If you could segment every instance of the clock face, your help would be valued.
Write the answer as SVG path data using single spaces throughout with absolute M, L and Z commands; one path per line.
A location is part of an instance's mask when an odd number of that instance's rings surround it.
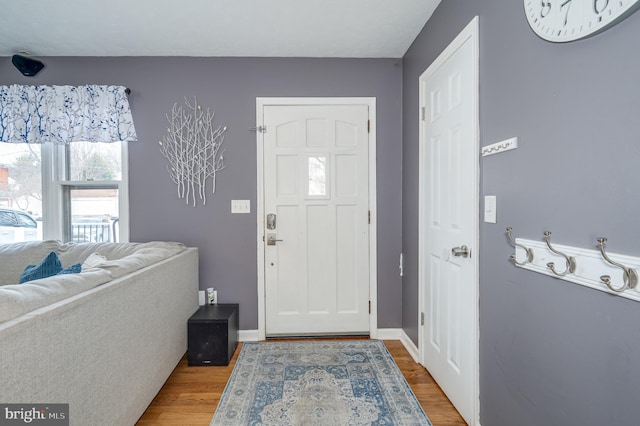
M 538 36 L 546 40 L 554 42 L 567 42 L 580 39 L 594 35 L 616 24 L 640 8 L 640 0 L 524 0 L 525 13 L 530 26 Z

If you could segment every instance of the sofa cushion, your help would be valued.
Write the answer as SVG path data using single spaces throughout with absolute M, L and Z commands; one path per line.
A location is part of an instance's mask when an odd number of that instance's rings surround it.
M 35 241 L 0 244 L 0 286 L 14 284 L 18 284 L 20 276 L 26 265 L 38 263 L 48 254 L 58 248 L 59 243 L 57 241 L 49 240 L 47 241 Z
M 56 251 L 58 253 L 63 265 L 75 263 L 84 263 L 92 254 L 97 253 L 104 257 L 110 261 L 124 258 L 137 253 L 142 249 L 157 248 L 167 252 L 167 257 L 174 254 L 178 253 L 186 248 L 183 244 L 174 242 L 155 242 L 137 243 L 133 242 L 127 243 L 64 243 L 60 244 Z
M 84 269 L 96 267 L 102 264 L 107 261 L 106 257 L 96 252 L 94 253 L 93 253 L 87 258 L 83 261 L 82 265 L 82 269 Z
M 63 264 L 80 263 L 84 262 L 94 253 L 98 253 L 110 260 L 125 257 L 135 252 L 140 243 L 78 243 L 68 242 L 59 245 L 57 252 Z
M 18 265 L 17 267 L 8 262 L 6 267 L 15 269 L 15 279 L 5 277 L 5 269 L 0 269 L 0 277 L 6 285 L 0 286 L 0 322 L 6 321 L 21 315 L 80 293 L 89 289 L 168 258 L 187 249 L 183 244 L 170 242 L 128 243 L 60 243 L 52 241 L 19 244 L 0 245 L 0 265 L 5 266 L 5 255 Z M 56 251 L 62 265 L 74 264 L 68 270 L 75 272 L 80 266 L 79 262 L 84 262 L 95 252 L 107 259 L 96 267 L 82 268 L 82 273 L 57 275 L 20 284 L 19 277 L 26 264 L 35 264 L 52 251 Z
M 108 252 L 102 251 L 100 252 L 105 255 L 108 260 L 98 266 L 98 268 L 108 270 L 112 275 L 114 279 L 118 278 L 173 256 L 185 250 L 187 247 L 180 243 L 168 242 L 150 242 L 148 243 L 129 243 L 136 245 L 136 250 L 130 254 L 121 258 L 112 258 Z
M 49 277 L 57 274 L 63 270 L 62 265 L 58 256 L 55 252 L 51 252 L 46 257 L 36 264 L 27 265 L 22 273 L 21 273 L 19 281 L 20 284 L 38 279 Z
M 96 268 L 77 274 L 62 274 L 21 284 L 0 286 L 0 323 L 17 317 L 32 311 L 78 294 L 112 280 L 111 274 L 107 271 Z

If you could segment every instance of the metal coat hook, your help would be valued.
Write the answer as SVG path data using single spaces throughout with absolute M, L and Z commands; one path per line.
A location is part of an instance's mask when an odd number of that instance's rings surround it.
M 625 266 L 610 259 L 606 253 L 605 249 L 607 238 L 601 237 L 597 239 L 599 248 L 603 257 L 606 261 L 614 266 L 621 268 L 624 271 L 623 276 L 624 286 L 615 289 L 611 284 L 611 277 L 608 275 L 602 275 L 600 278 L 603 283 L 607 285 L 608 288 L 615 292 L 621 292 L 629 288 L 632 289 L 636 287 L 638 282 L 638 272 L 634 269 L 625 267 Z
M 507 227 L 506 232 L 507 238 L 510 244 L 515 248 L 519 247 L 525 250 L 526 258 L 525 262 L 518 262 L 516 259 L 516 253 L 510 255 L 510 259 L 515 265 L 522 266 L 532 262 L 534 258 L 533 250 L 522 245 L 523 244 L 516 243 L 512 236 L 512 227 Z
M 562 253 L 555 249 L 551 246 L 550 241 L 551 232 L 545 230 L 544 234 L 544 238 L 549 249 L 551 251 L 556 254 L 565 258 L 566 262 L 566 268 L 564 272 L 558 272 L 555 270 L 555 266 L 554 262 L 547 263 L 547 267 L 557 276 L 564 276 L 570 273 L 574 273 L 576 268 L 576 262 L 575 258 Z

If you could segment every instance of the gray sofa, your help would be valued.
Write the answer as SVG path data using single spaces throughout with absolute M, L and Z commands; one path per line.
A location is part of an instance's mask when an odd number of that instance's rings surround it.
M 187 248 L 177 243 L 61 243 L 53 241 L 0 244 L 0 403 L 70 403 L 70 425 L 132 425 L 138 420 L 162 386 L 187 349 L 187 319 L 198 309 L 198 253 L 196 248 Z M 79 274 L 59 275 L 17 285 L 18 277 L 27 264 L 36 264 L 51 251 L 58 253 L 64 267 L 85 261 L 95 252 L 107 259 L 96 267 L 87 267 Z

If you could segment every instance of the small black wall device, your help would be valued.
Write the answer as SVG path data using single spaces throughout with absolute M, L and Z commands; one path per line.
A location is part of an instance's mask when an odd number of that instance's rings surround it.
M 44 68 L 44 64 L 40 61 L 26 56 L 15 54 L 17 55 L 13 55 L 12 60 L 13 65 L 25 76 L 34 76 Z

